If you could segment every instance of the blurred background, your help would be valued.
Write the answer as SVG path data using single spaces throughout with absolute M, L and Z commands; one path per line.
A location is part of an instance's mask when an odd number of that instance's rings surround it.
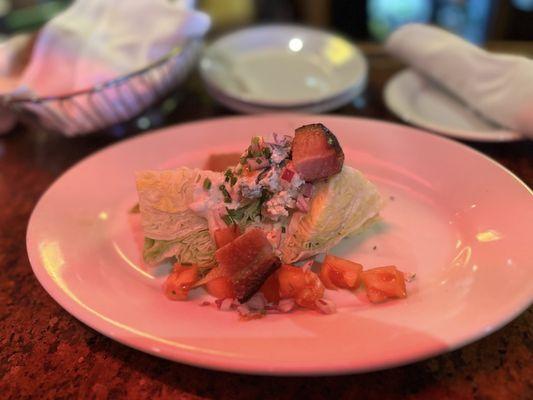
M 212 16 L 214 24 L 212 34 L 259 22 L 280 21 L 295 21 L 311 26 L 328 28 L 343 34 L 355 40 L 370 40 L 381 41 L 392 31 L 400 25 L 410 22 L 431 22 L 452 31 L 477 44 L 483 44 L 487 41 L 509 40 L 524 41 L 533 40 L 533 0 L 360 0 L 354 1 L 334 0 L 198 0 L 197 6 Z M 0 35 L 6 36 L 16 32 L 34 30 L 68 5 L 70 0 L 0 0 Z

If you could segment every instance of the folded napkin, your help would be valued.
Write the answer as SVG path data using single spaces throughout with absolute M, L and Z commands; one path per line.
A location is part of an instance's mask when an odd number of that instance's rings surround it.
M 20 82 L 34 93 L 40 96 L 58 95 L 87 88 L 142 68 L 160 58 L 189 37 L 204 35 L 210 24 L 209 16 L 189 8 L 191 1 L 146 0 L 111 1 L 107 0 L 77 0 L 65 11 L 54 18 L 42 29 L 35 44 L 31 60 Z
M 387 40 L 386 49 L 418 72 L 432 79 L 450 91 L 472 108 L 493 122 L 527 136 L 533 138 L 533 61 L 525 57 L 490 53 L 454 35 L 436 27 L 420 24 L 408 24 L 397 29 Z
M 176 47 L 187 44 L 192 38 L 201 38 L 211 26 L 209 16 L 192 8 L 194 0 L 136 0 L 120 1 L 98 0 L 77 0 L 67 9 L 48 22 L 39 32 L 34 44 L 29 63 L 10 92 L 10 97 L 43 97 L 67 94 L 92 87 L 146 67 L 167 54 Z M 123 120 L 133 116 L 154 99 L 155 95 L 174 83 L 177 72 L 171 69 L 181 67 L 174 64 L 155 72 L 161 75 L 158 81 L 164 88 L 155 88 L 140 79 L 130 81 L 127 88 L 115 88 L 105 91 L 105 104 L 93 98 L 78 98 L 71 104 L 46 104 L 47 110 L 40 106 L 28 105 L 29 109 L 47 119 L 53 113 L 55 120 L 63 120 L 63 133 L 70 135 L 98 128 L 98 121 Z M 4 84 L 4 97 L 7 88 Z M 82 127 L 78 122 L 83 119 Z

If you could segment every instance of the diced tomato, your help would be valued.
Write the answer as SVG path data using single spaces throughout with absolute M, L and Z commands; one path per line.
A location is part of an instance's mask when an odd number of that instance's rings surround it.
M 205 285 L 207 292 L 218 299 L 232 298 L 235 297 L 233 287 L 230 281 L 227 277 L 222 276 L 209 281 Z
M 217 248 L 220 248 L 236 239 L 240 235 L 240 231 L 236 223 L 231 225 L 223 228 L 218 229 L 214 231 L 214 237 Z
M 406 298 L 406 290 L 404 274 L 394 266 L 386 266 L 370 269 L 362 272 L 361 278 L 366 287 L 368 299 L 372 302 L 381 302 L 391 298 Z
M 324 262 L 320 268 L 319 277 L 325 288 L 332 290 L 337 290 L 338 288 L 332 281 L 330 277 L 333 268 L 331 265 Z
M 298 305 L 308 308 L 316 308 L 316 300 L 322 298 L 324 293 L 324 288 L 318 276 L 311 271 L 305 271 L 301 268 L 288 265 L 283 265 L 278 272 L 278 277 L 280 288 L 279 292 L 281 298 L 293 298 Z
M 294 298 L 297 292 L 302 289 L 305 285 L 303 270 L 300 268 L 289 265 L 282 265 L 278 272 L 278 277 L 280 289 L 280 298 Z
M 367 298 L 373 303 L 378 303 L 386 301 L 389 297 L 383 292 L 381 290 L 370 287 L 366 289 Z
M 321 268 L 319 276 L 325 287 L 329 289 L 343 288 L 350 289 L 356 289 L 360 284 L 361 280 L 360 276 L 363 268 L 362 265 L 328 254 L 325 258 Z
M 279 273 L 275 272 L 270 275 L 261 287 L 260 291 L 265 297 L 269 303 L 273 303 L 277 304 L 280 299 L 280 287 L 278 278 L 278 274 Z
M 168 298 L 172 300 L 186 300 L 191 287 L 199 280 L 198 267 L 196 266 L 191 266 L 187 267 L 180 264 L 175 264 L 173 272 L 167 277 L 165 284 L 165 293 Z

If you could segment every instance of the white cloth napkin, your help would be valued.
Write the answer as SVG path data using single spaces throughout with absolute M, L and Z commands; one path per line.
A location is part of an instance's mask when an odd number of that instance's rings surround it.
M 13 97 L 43 97 L 67 94 L 94 86 L 144 68 L 168 53 L 176 47 L 188 43 L 190 38 L 202 38 L 210 27 L 210 19 L 208 15 L 193 9 L 194 0 L 123 0 L 119 1 L 101 0 L 76 0 L 70 7 L 51 20 L 40 30 L 27 66 L 14 84 L 12 75 L 8 85 L 0 85 L 4 95 L 8 92 Z M 105 98 L 78 97 L 75 101 L 67 101 L 63 104 L 46 103 L 46 109 L 39 105 L 27 105 L 29 109 L 43 118 L 62 120 L 63 134 L 72 135 L 99 128 L 99 121 L 117 122 L 133 116 L 155 99 L 156 95 L 184 77 L 178 69 L 188 69 L 191 65 L 172 65 L 155 72 L 162 76 L 157 79 L 161 87 L 154 88 L 141 79 L 132 79 L 127 86 L 106 90 Z M 4 54 L 10 54 L 24 41 L 16 40 L 4 49 Z M 189 50 L 187 63 L 192 64 L 192 56 Z M 10 70 L 9 66 L 4 66 L 4 70 Z
M 432 79 L 440 84 L 488 119 L 533 139 L 533 61 L 525 57 L 490 53 L 458 37 L 439 28 L 421 24 L 409 24 L 401 27 L 391 34 L 386 43 L 387 50 L 420 73 Z
M 191 1 L 145 0 L 112 1 L 106 0 L 77 0 L 65 11 L 51 20 L 41 31 L 35 44 L 31 60 L 20 82 L 38 96 L 60 95 L 73 91 L 84 89 L 142 68 L 161 57 L 188 38 L 194 36 L 203 36 L 210 26 L 210 20 L 206 14 L 189 8 Z

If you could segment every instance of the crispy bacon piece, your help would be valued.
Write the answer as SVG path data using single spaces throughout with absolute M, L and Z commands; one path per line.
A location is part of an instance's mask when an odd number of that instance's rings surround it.
M 279 259 L 275 254 L 272 246 L 261 229 L 254 228 L 250 230 L 219 249 L 216 251 L 215 256 L 219 264 L 219 268 L 223 268 L 225 276 L 229 277 L 230 281 L 233 285 L 235 296 L 241 303 L 245 302 L 255 293 L 256 293 L 265 281 L 280 265 Z
M 279 258 L 275 257 L 251 264 L 248 268 L 243 269 L 232 278 L 234 292 L 237 299 L 242 303 L 247 301 L 258 291 L 269 276 L 280 267 L 281 263 Z
M 341 171 L 344 160 L 344 154 L 338 141 L 334 134 L 322 124 L 318 123 L 303 126 L 296 129 L 292 147 L 292 159 L 296 170 L 301 177 L 306 181 L 311 182 L 329 177 L 336 174 Z

